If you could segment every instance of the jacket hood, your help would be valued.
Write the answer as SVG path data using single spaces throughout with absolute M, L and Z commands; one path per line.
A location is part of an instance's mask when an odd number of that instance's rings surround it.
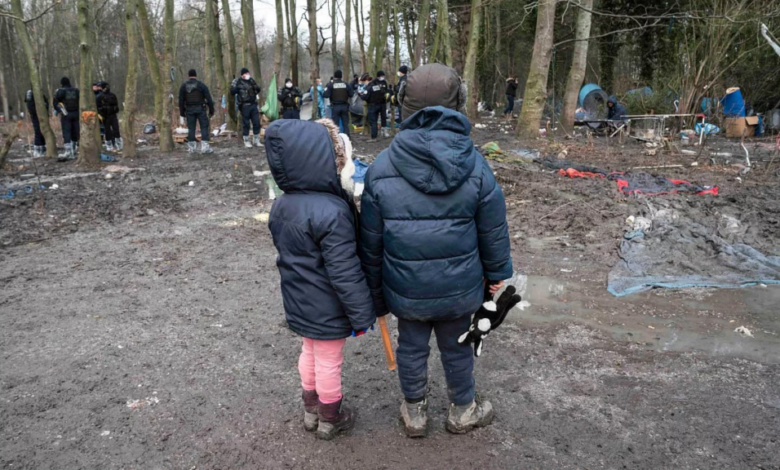
M 618 102 L 616 95 L 611 95 L 608 99 L 608 103 L 612 103 L 613 105 L 617 104 L 617 100 Z
M 339 179 L 333 142 L 327 129 L 322 124 L 301 120 L 283 119 L 274 121 L 266 130 L 265 144 L 267 157 L 272 174 L 279 188 L 286 192 L 302 192 L 306 191 L 327 192 L 343 198 L 343 192 Z
M 418 190 L 427 194 L 448 194 L 461 187 L 471 174 L 476 164 L 476 151 L 470 136 L 471 126 L 467 118 L 459 112 L 435 105 L 419 111 L 405 119 L 401 127 L 402 131 L 396 136 L 388 150 L 390 161 L 403 178 Z

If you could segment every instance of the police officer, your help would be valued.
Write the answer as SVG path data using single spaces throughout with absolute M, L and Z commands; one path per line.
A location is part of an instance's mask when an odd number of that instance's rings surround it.
M 119 104 L 117 96 L 110 91 L 110 85 L 103 81 L 99 83 L 100 91 L 96 98 L 97 110 L 103 121 L 105 133 L 106 150 L 111 151 L 115 150 L 121 151 L 123 147 L 123 143 L 120 134 L 118 115 L 119 111 Z
M 377 77 L 366 86 L 363 90 L 361 96 L 368 104 L 368 119 L 371 132 L 371 139 L 374 140 L 377 138 L 378 132 L 377 126 L 380 116 L 383 129 L 387 125 L 386 104 L 389 97 L 388 87 L 386 81 L 385 73 L 381 70 L 377 72 Z
M 283 119 L 300 119 L 300 101 L 302 97 L 302 94 L 299 89 L 295 86 L 290 78 L 286 78 L 284 86 L 278 90 L 278 99 L 282 106 L 283 115 Z
M 182 122 L 186 116 L 186 121 L 188 128 L 188 152 L 193 153 L 197 151 L 197 143 L 195 135 L 196 129 L 196 125 L 199 124 L 201 132 L 201 153 L 207 154 L 213 152 L 209 144 L 209 118 L 213 116 L 215 112 L 213 99 L 207 86 L 201 82 L 197 80 L 197 74 L 195 69 L 190 69 L 188 73 L 188 80 L 181 85 L 179 92 L 179 105 L 181 120 Z M 208 108 L 208 116 L 206 113 L 206 108 Z
M 65 148 L 65 153 L 61 154 L 58 159 L 60 161 L 75 160 L 78 149 L 78 145 L 80 134 L 79 105 L 80 96 L 79 89 L 72 87 L 68 77 L 63 77 L 60 82 L 62 86 L 55 93 L 53 102 L 55 113 L 61 115 L 61 122 L 62 132 Z
M 240 69 L 240 78 L 234 79 L 231 85 L 230 93 L 236 97 L 237 105 L 242 118 L 243 141 L 246 148 L 252 148 L 253 142 L 256 147 L 262 147 L 260 140 L 260 113 L 257 102 L 257 95 L 261 93 L 261 88 L 251 76 L 250 71 L 246 68 Z M 250 122 L 252 127 L 254 138 L 250 142 Z
M 342 80 L 343 74 L 341 70 L 337 70 L 334 74 L 334 79 L 327 87 L 324 93 L 324 97 L 330 99 L 332 119 L 337 126 L 341 122 L 344 134 L 350 135 L 349 122 L 349 100 L 354 94 L 353 88 Z
M 396 88 L 396 92 L 393 94 L 392 101 L 396 105 L 399 118 L 399 120 L 403 120 L 401 103 L 399 102 L 398 97 L 402 88 L 406 86 L 409 70 L 408 66 L 402 65 L 397 72 L 398 80 Z
M 25 101 L 29 115 L 31 119 L 34 132 L 33 153 L 33 157 L 43 157 L 46 153 L 46 144 L 44 135 L 42 133 L 36 107 L 33 91 L 30 88 L 25 95 Z M 48 119 L 48 113 L 49 105 L 47 97 L 44 94 L 43 101 L 45 108 L 44 114 Z

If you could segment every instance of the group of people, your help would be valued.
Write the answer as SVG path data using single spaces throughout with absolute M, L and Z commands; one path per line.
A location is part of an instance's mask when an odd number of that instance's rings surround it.
M 504 195 L 484 157 L 480 155 L 469 136 L 472 125 L 462 113 L 465 102 L 460 78 L 454 69 L 440 64 L 427 64 L 412 72 L 402 88 L 400 103 L 406 120 L 393 145 L 381 152 L 366 173 L 360 214 L 354 201 L 352 147 L 349 137 L 338 129 L 340 117 L 315 121 L 278 120 L 266 129 L 266 153 L 272 175 L 284 194 L 275 200 L 269 219 L 270 230 L 279 255 L 277 259 L 287 325 L 303 338 L 298 367 L 301 379 L 304 428 L 327 440 L 352 427 L 356 416 L 345 404 L 340 380 L 346 339 L 367 334 L 378 318 L 392 312 L 398 319 L 397 367 L 403 399 L 399 410 L 406 434 L 411 437 L 423 437 L 427 433 L 429 340 L 433 331 L 442 357 L 450 404 L 445 429 L 460 434 L 491 423 L 494 415 L 492 404 L 477 393 L 473 374 L 475 353 L 461 340 L 473 327 L 471 317 L 513 274 Z M 354 89 L 337 76 L 324 92 L 341 116 L 338 106 L 345 102 Z M 375 112 L 387 103 L 379 73 L 364 92 Z

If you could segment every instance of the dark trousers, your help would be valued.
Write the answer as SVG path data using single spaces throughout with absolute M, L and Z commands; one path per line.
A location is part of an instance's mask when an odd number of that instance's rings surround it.
M 118 116 L 115 114 L 104 117 L 103 121 L 105 129 L 105 140 L 109 142 L 121 137 L 120 133 Z
M 256 103 L 249 103 L 241 106 L 242 128 L 243 136 L 248 136 L 250 132 L 250 124 L 255 135 L 260 135 L 260 115 L 258 107 Z
M 471 321 L 470 315 L 465 315 L 454 320 L 426 322 L 398 319 L 399 338 L 396 356 L 401 389 L 406 399 L 417 401 L 427 394 L 429 345 L 431 331 L 435 332 L 437 342 L 445 374 L 450 402 L 458 406 L 469 404 L 475 398 L 475 384 L 473 376 L 474 357 L 471 344 L 457 344 L 458 337 L 469 329 Z
M 510 95 L 506 95 L 507 103 L 504 112 L 505 115 L 513 112 L 514 104 L 515 100 L 515 96 Z
M 46 146 L 45 138 L 41 130 L 40 124 L 38 116 L 34 113 L 30 113 L 30 115 L 34 132 L 34 146 Z
M 206 110 L 202 108 L 192 108 L 186 110 L 186 117 L 188 129 L 188 142 L 192 142 L 196 141 L 196 125 L 200 124 L 201 136 L 202 141 L 209 142 L 209 118 Z
M 79 111 L 69 111 L 67 115 L 61 115 L 61 122 L 63 138 L 65 144 L 73 142 L 78 143 L 80 136 L 80 130 Z
M 284 108 L 283 111 L 283 119 L 300 119 L 300 110 L 296 108 Z
M 344 134 L 348 135 L 350 134 L 349 123 L 349 104 L 333 104 L 331 107 L 332 120 L 337 125 L 339 125 L 341 121 L 341 126 Z
M 386 106 L 383 102 L 382 104 L 369 104 L 368 109 L 368 117 L 371 134 L 371 138 L 377 138 L 378 130 L 377 125 L 381 115 L 381 124 L 383 128 L 387 125 Z

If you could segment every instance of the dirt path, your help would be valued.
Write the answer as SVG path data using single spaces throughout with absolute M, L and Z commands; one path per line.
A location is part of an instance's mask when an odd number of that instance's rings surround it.
M 492 400 L 499 413 L 493 426 L 466 436 L 450 436 L 442 429 L 447 405 L 442 371 L 437 355 L 431 363 L 431 434 L 427 440 L 406 440 L 396 418 L 400 395 L 395 374 L 386 371 L 378 334 L 348 341 L 344 377 L 347 399 L 360 413 L 356 430 L 334 442 L 319 442 L 302 430 L 296 365 L 299 340 L 284 324 L 274 249 L 261 215 L 270 209 L 267 185 L 263 152 L 219 148 L 213 157 L 156 156 L 152 151 L 125 165 L 145 170 L 59 179 L 73 171 L 70 165 L 43 164 L 42 170 L 58 188 L 44 190 L 44 213 L 37 190 L 0 203 L 0 468 L 180 469 L 293 468 L 309 469 L 632 468 L 780 468 L 780 326 L 777 313 L 778 289 L 759 288 L 732 293 L 707 290 L 680 293 L 654 292 L 617 300 L 605 295 L 605 280 L 625 218 L 642 205 L 620 196 L 608 182 L 565 179 L 551 173 L 496 165 L 496 173 L 506 190 L 516 266 L 529 277 L 527 299 L 531 304 L 488 339 L 476 373 L 480 392 Z M 701 171 L 692 176 L 724 186 L 720 199 L 686 201 L 702 212 L 740 209 L 755 228 L 754 240 L 762 250 L 777 250 L 778 187 L 762 181 L 734 182 L 735 172 Z M 358 138 L 356 153 L 373 156 L 379 148 Z M 731 333 L 737 324 L 751 328 L 756 338 L 743 338 Z M 2 182 L 22 185 L 23 169 Z M 477 134 L 478 144 L 493 136 Z

